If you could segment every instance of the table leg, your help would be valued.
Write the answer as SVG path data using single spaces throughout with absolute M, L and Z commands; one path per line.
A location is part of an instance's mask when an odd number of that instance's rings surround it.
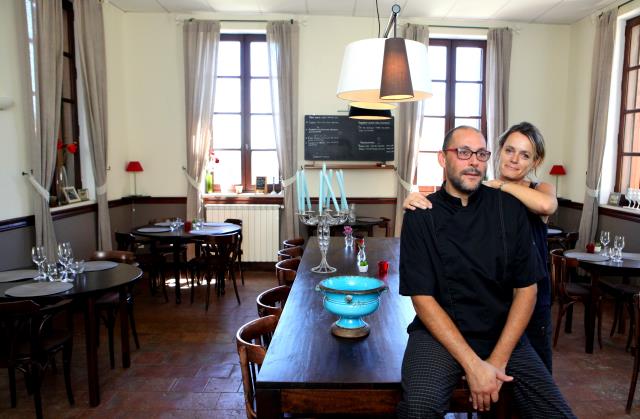
M 280 391 L 275 389 L 266 389 L 256 388 L 256 411 L 258 419 L 275 419 L 281 417 L 281 413 Z
M 598 285 L 599 279 L 599 274 L 594 271 L 591 274 L 591 303 L 585 306 L 585 332 L 586 336 L 585 345 L 585 352 L 590 354 L 593 353 L 594 340 L 597 309 L 597 305 L 599 297 L 599 289 Z
M 120 323 L 121 337 L 121 342 L 122 364 L 123 368 L 129 368 L 131 364 L 130 359 L 130 350 L 129 327 L 129 321 L 127 297 L 127 292 L 126 287 L 120 287 L 119 292 L 119 313 L 121 324 Z
M 87 367 L 89 394 L 90 406 L 94 407 L 100 404 L 99 374 L 98 369 L 97 344 L 97 329 L 95 313 L 95 299 L 92 295 L 86 299 L 85 306 L 85 331 L 86 347 Z
M 175 298 L 176 304 L 181 304 L 180 274 L 181 252 L 180 242 L 176 240 L 173 244 L 174 273 L 175 283 Z

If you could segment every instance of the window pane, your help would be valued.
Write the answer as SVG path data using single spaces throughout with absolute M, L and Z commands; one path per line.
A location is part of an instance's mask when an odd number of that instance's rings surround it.
M 229 186 L 238 184 L 241 184 L 241 151 L 230 151 L 220 150 L 215 153 L 217 158 L 219 159 L 219 163 L 216 166 L 214 174 L 214 183 L 222 186 L 223 190 L 227 190 Z
M 639 90 L 640 86 L 638 83 L 638 77 L 640 72 L 637 70 L 633 70 L 628 73 L 628 82 L 626 104 L 626 110 L 637 109 L 640 104 L 640 92 Z
M 251 158 L 251 184 L 256 185 L 256 176 L 267 176 L 267 183 L 273 183 L 273 179 L 275 176 L 275 181 L 279 182 L 279 169 L 276 151 L 252 151 Z
M 71 99 L 71 81 L 70 68 L 71 62 L 69 58 L 63 57 L 63 69 L 62 92 L 62 98 Z
M 251 76 L 255 77 L 260 76 L 269 76 L 268 65 L 268 57 L 267 42 L 252 42 L 250 45 L 251 74 Z
M 417 180 L 418 185 L 423 186 L 441 186 L 443 179 L 443 169 L 439 164 L 437 158 L 437 153 L 427 153 L 421 152 L 418 157 Z
M 456 80 L 461 81 L 482 81 L 482 48 L 457 47 L 456 50 Z
M 213 116 L 213 149 L 226 148 L 230 148 L 241 149 L 241 115 L 236 115 L 217 114 Z
M 624 137 L 623 148 L 622 153 L 636 152 L 640 152 L 640 113 L 634 113 L 625 115 Z
M 419 150 L 422 151 L 437 151 L 441 149 L 445 133 L 445 118 L 435 118 L 425 117 L 423 120 L 422 135 L 420 139 Z
M 631 33 L 630 55 L 629 64 L 631 66 L 635 66 L 640 64 L 639 59 L 640 37 L 640 25 L 637 25 L 632 28 Z
M 63 17 L 62 21 L 63 25 L 62 31 L 63 39 L 62 48 L 63 46 L 63 52 L 69 53 L 70 52 L 68 34 L 68 21 L 69 17 L 68 15 L 68 11 L 63 9 Z
M 631 187 L 634 188 L 640 188 L 640 156 L 623 156 L 622 160 L 621 177 L 621 191 L 626 192 L 627 188 Z
M 428 51 L 429 63 L 431 75 L 432 80 L 446 80 L 447 60 L 447 47 L 443 46 L 429 46 Z
M 271 113 L 272 109 L 271 96 L 269 82 L 267 79 L 251 79 L 251 113 Z
M 219 48 L 217 66 L 217 76 L 240 76 L 240 41 L 221 41 Z
M 481 116 L 481 107 L 482 103 L 481 94 L 481 85 L 474 83 L 456 83 L 455 100 L 455 115 L 460 117 L 477 116 Z
M 251 115 L 251 149 L 275 149 L 276 147 L 273 119 L 272 115 Z
M 433 96 L 425 101 L 424 112 L 424 116 L 444 116 L 445 114 L 446 86 L 446 82 L 432 82 L 433 90 Z
M 214 112 L 240 112 L 241 110 L 240 102 L 241 98 L 241 86 L 239 78 L 217 78 L 215 95 Z
M 473 127 L 479 130 L 481 130 L 481 120 L 478 118 L 456 118 L 455 121 L 455 127 L 462 126 L 462 125 L 469 126 Z

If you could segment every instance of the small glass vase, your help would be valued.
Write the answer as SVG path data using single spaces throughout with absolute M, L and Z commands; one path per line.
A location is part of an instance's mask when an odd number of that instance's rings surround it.
M 64 165 L 56 166 L 55 176 L 54 180 L 56 189 L 56 193 L 58 205 L 65 205 L 67 202 L 66 198 L 63 192 L 63 189 L 68 186 L 68 180 L 66 172 L 66 168 Z
M 354 238 L 352 234 L 345 234 L 345 239 L 344 237 L 345 243 L 345 247 L 350 248 L 352 248 L 354 243 Z

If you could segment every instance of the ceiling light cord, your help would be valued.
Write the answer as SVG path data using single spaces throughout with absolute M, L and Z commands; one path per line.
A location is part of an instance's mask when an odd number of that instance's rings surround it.
M 381 31 L 380 18 L 378 2 L 378 0 L 375 0 L 376 9 L 378 28 L 378 34 L 377 36 L 379 39 Z

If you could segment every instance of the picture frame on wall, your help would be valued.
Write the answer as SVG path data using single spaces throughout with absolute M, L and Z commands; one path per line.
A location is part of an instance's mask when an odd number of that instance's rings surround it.
M 256 193 L 267 193 L 267 187 L 268 189 L 267 181 L 267 177 L 265 176 L 256 176 Z
M 70 186 L 72 187 L 63 187 L 62 191 L 66 199 L 67 203 L 76 203 L 81 201 L 81 199 L 75 187 Z

